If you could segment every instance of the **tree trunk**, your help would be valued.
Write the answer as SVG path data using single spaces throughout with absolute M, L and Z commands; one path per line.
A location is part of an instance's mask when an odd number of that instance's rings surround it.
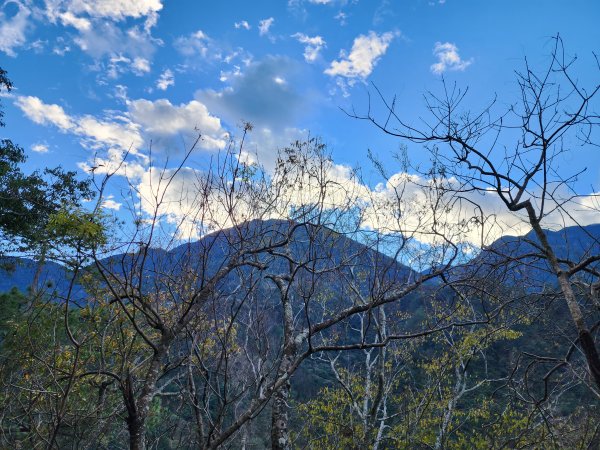
M 128 412 L 127 424 L 130 437 L 130 450 L 145 450 L 146 446 L 146 430 L 145 426 L 146 420 L 149 414 L 151 403 L 154 398 L 156 389 L 156 385 L 160 375 L 160 368 L 174 338 L 171 333 L 163 333 L 161 340 L 155 351 L 146 373 L 140 394 L 136 397 L 134 390 L 132 374 L 129 372 L 127 375 L 123 392 L 125 405 Z
M 129 434 L 130 450 L 146 450 L 145 419 L 138 416 L 127 420 Z
M 290 450 L 291 446 L 288 427 L 289 416 L 288 409 L 288 403 L 290 392 L 290 382 L 288 379 L 283 386 L 273 394 L 272 419 L 271 430 L 272 450 Z M 280 371 L 287 370 L 282 368 Z
M 530 205 L 527 210 L 532 227 L 545 252 L 551 267 L 555 274 L 559 283 L 560 288 L 567 304 L 570 314 L 578 332 L 580 346 L 586 358 L 590 375 L 598 389 L 600 389 L 600 358 L 593 337 L 586 325 L 584 317 L 572 287 L 569 275 L 564 271 L 560 265 L 552 247 L 548 241 L 547 237 L 536 218 L 532 208 Z
M 289 417 L 288 404 L 290 393 L 290 381 L 288 378 L 283 386 L 273 393 L 271 425 L 271 441 L 273 450 L 287 450 L 291 449 L 291 445 L 288 426 Z M 283 348 L 282 360 L 277 373 L 278 378 L 284 375 L 292 365 L 296 351 L 296 345 L 294 341 L 293 330 L 293 317 L 292 302 L 289 296 L 289 291 L 290 287 L 289 282 L 284 285 L 280 282 L 278 286 L 281 292 L 282 300 L 284 325 Z
M 592 335 L 586 325 L 580 308 L 567 275 L 563 272 L 558 277 L 560 286 L 570 311 L 572 317 L 577 327 L 580 346 L 586 358 L 590 374 L 597 387 L 600 389 L 600 358 Z

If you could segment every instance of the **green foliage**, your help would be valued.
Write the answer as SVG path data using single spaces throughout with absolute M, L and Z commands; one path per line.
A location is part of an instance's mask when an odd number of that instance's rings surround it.
M 12 83 L 8 77 L 6 71 L 1 68 L 0 69 L 0 92 L 3 88 L 9 92 L 12 88 Z M 0 127 L 4 126 L 3 118 L 4 114 L 1 102 L 0 103 Z
M 46 231 L 50 239 L 75 247 L 79 246 L 95 248 L 106 243 L 107 239 L 105 225 L 102 223 L 104 218 L 99 212 L 95 214 L 78 208 L 62 208 L 56 212 L 49 215 L 46 227 Z
M 27 301 L 27 297 L 20 292 L 17 288 L 13 288 L 8 292 L 0 294 L 0 343 L 2 342 L 8 330 L 9 323 L 18 317 Z
M 2 244 L 0 251 L 6 250 L 30 251 L 34 248 L 43 246 L 47 241 L 45 232 L 50 216 L 65 207 L 80 205 L 82 200 L 93 197 L 90 182 L 78 180 L 76 172 L 64 171 L 61 167 L 49 168 L 29 174 L 23 173 L 20 166 L 27 160 L 23 148 L 4 138 L 0 143 L 0 237 Z M 12 85 L 8 79 L 5 71 L 0 68 L 0 87 L 10 91 Z M 4 126 L 2 110 L 0 108 L 0 126 Z

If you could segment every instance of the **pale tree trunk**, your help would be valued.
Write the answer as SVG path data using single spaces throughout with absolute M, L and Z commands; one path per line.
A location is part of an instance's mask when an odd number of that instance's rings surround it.
M 288 378 L 284 385 L 273 393 L 271 425 L 271 441 L 273 450 L 287 450 L 291 449 L 291 445 L 288 426 L 289 424 L 289 413 L 290 381 Z M 293 334 L 293 313 L 292 304 L 289 294 L 290 287 L 289 282 L 284 285 L 282 279 L 277 279 L 276 282 L 281 292 L 284 324 L 283 349 L 282 359 L 277 374 L 278 378 L 283 376 L 289 369 L 293 363 L 296 352 L 296 346 Z
M 282 387 L 273 393 L 272 418 L 271 430 L 272 450 L 287 450 L 291 449 L 291 445 L 288 426 L 289 424 L 289 408 L 288 404 L 290 393 L 290 382 L 289 378 Z M 278 374 L 280 376 L 289 368 L 290 364 L 288 364 L 285 356 Z
M 32 281 L 30 287 L 31 301 L 34 301 L 37 296 L 40 292 L 40 289 L 38 289 L 39 282 L 43 268 L 45 264 L 48 250 L 48 244 L 43 242 L 41 249 L 40 256 L 37 262 L 36 267 Z
M 587 327 L 584 317 L 572 287 L 569 275 L 560 265 L 556 256 L 536 216 L 532 206 L 528 205 L 527 210 L 532 227 L 558 280 L 561 291 L 564 297 L 572 319 L 576 327 L 581 348 L 586 358 L 590 375 L 594 382 L 596 387 L 600 389 L 600 358 L 592 335 Z
M 455 368 L 456 381 L 452 392 L 452 396 L 447 403 L 442 422 L 439 429 L 434 448 L 435 450 L 439 450 L 443 449 L 444 440 L 454 412 L 457 401 L 462 397 L 466 389 L 466 385 L 465 374 L 462 363 Z

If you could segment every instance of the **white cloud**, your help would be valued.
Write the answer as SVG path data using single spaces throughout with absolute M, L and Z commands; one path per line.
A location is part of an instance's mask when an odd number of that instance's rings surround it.
M 146 59 L 141 57 L 138 57 L 134 58 L 131 65 L 132 69 L 135 74 L 139 75 L 150 72 L 150 62 Z
M 186 36 L 182 36 L 176 39 L 174 46 L 182 55 L 189 57 L 194 57 L 199 56 L 204 59 L 213 60 L 220 60 L 222 55 L 220 50 L 213 40 L 201 30 L 199 30 Z
M 348 17 L 346 13 L 340 10 L 336 16 L 334 16 L 334 19 L 338 20 L 341 26 L 345 26 L 347 23 L 347 19 Z
M 43 125 L 51 124 L 56 126 L 62 131 L 67 131 L 75 127 L 75 123 L 71 119 L 65 112 L 61 106 L 54 104 L 44 104 L 39 98 L 31 96 L 20 96 L 16 98 L 16 104 L 25 114 L 29 119 L 36 123 Z
M 69 116 L 60 105 L 46 104 L 36 97 L 26 96 L 18 96 L 15 102 L 28 118 L 41 125 L 53 125 L 63 132 L 73 134 L 80 137 L 84 146 L 96 149 L 109 147 L 127 151 L 136 156 L 145 143 L 143 135 L 147 135 L 151 138 L 158 137 L 176 136 L 185 133 L 191 134 L 202 133 L 201 147 L 208 149 L 222 148 L 227 143 L 228 135 L 221 125 L 220 119 L 210 114 L 205 105 L 196 100 L 178 106 L 172 105 L 167 99 L 160 99 L 153 102 L 145 99 L 131 100 L 126 99 L 128 111 L 107 113 L 105 117 L 99 118 L 91 115 Z
M 173 72 L 169 69 L 166 69 L 160 76 L 156 83 L 156 87 L 160 90 L 165 91 L 168 87 L 173 86 L 175 84 Z
M 110 57 L 107 65 L 106 74 L 108 78 L 115 79 L 119 77 L 123 73 L 130 71 L 138 76 L 142 76 L 149 72 L 150 72 L 150 61 L 144 58 L 138 57 L 132 59 L 121 54 Z
M 262 36 L 268 33 L 270 29 L 270 28 L 274 22 L 274 18 L 270 17 L 259 22 L 259 35 Z
M 121 208 L 122 204 L 114 200 L 114 196 L 112 195 L 108 195 L 102 202 L 102 207 L 106 209 L 109 209 L 117 211 Z
M 431 71 L 436 74 L 440 74 L 448 70 L 451 71 L 464 71 L 468 66 L 472 64 L 473 60 L 472 58 L 468 60 L 463 60 L 458 53 L 458 48 L 455 44 L 448 42 L 442 43 L 437 41 L 434 46 L 433 53 L 438 60 L 438 62 L 430 66 Z
M 18 96 L 15 102 L 28 118 L 41 125 L 54 125 L 61 131 L 78 137 L 82 146 L 97 152 L 101 150 L 106 150 L 106 157 L 97 157 L 92 165 L 83 163 L 78 166 L 89 173 L 94 165 L 98 173 L 107 173 L 116 172 L 122 175 L 126 174 L 135 176 L 139 176 L 144 170 L 143 165 L 146 161 L 146 157 L 139 152 L 144 143 L 139 124 L 134 123 L 125 115 L 108 115 L 102 119 L 90 115 L 76 116 L 69 116 L 60 105 L 52 104 L 46 104 L 36 97 Z M 123 157 L 127 152 L 142 162 L 122 164 Z
M 295 38 L 301 43 L 306 44 L 304 52 L 304 57 L 307 62 L 314 62 L 318 57 L 321 49 L 326 46 L 324 39 L 320 36 L 310 37 L 302 33 L 294 33 L 291 37 Z
M 72 131 L 83 138 L 83 144 L 91 148 L 96 149 L 104 147 L 115 147 L 125 151 L 129 151 L 135 155 L 139 154 L 139 151 L 143 145 L 143 139 L 140 133 L 140 126 L 125 116 L 108 117 L 104 119 L 99 119 L 90 115 L 85 115 L 77 119 L 77 127 Z
M 202 144 L 203 148 L 216 149 L 222 148 L 227 144 L 228 135 L 223 129 L 219 118 L 211 115 L 205 105 L 196 100 L 176 106 L 165 99 L 160 99 L 153 102 L 145 99 L 129 101 L 128 105 L 130 118 L 136 123 L 149 135 L 162 136 L 170 136 L 182 133 L 201 133 L 203 137 Z
M 92 18 L 105 18 L 117 21 L 121 21 L 130 18 L 138 18 L 151 16 L 161 10 L 163 6 L 161 0 L 98 0 L 94 1 L 82 0 L 45 0 L 46 6 L 46 13 L 50 18 L 61 17 L 62 14 L 67 13 L 73 16 L 85 15 Z
M 88 30 L 81 31 L 74 41 L 82 50 L 94 58 L 99 59 L 105 56 L 113 57 L 117 55 L 123 55 L 132 60 L 138 58 L 149 59 L 153 54 L 158 41 L 142 30 L 136 27 L 124 30 L 110 22 L 105 21 L 96 24 Z
M 45 144 L 39 143 L 35 143 L 37 144 L 33 144 L 31 148 L 32 151 L 38 153 L 47 153 L 49 150 L 47 145 Z
M 372 72 L 380 57 L 384 55 L 391 42 L 399 33 L 389 32 L 379 35 L 372 31 L 366 35 L 360 35 L 354 40 L 352 48 L 349 55 L 344 51 L 340 51 L 340 59 L 332 62 L 330 66 L 324 73 L 331 76 L 341 76 L 352 80 L 359 79 L 365 80 Z
M 198 30 L 187 35 L 177 37 L 174 42 L 173 46 L 175 50 L 185 57 L 185 61 L 182 67 L 187 70 L 195 69 L 206 70 L 207 64 L 215 65 L 219 65 L 222 72 L 229 72 L 224 65 L 249 65 L 253 57 L 247 51 L 240 47 L 232 48 L 226 43 L 214 39 L 201 30 Z
M 49 41 L 45 40 L 37 39 L 29 44 L 26 48 L 28 49 L 32 49 L 36 54 L 41 54 L 44 50 Z
M 58 15 L 63 25 L 68 26 L 72 26 L 78 30 L 83 32 L 88 31 L 91 27 L 91 21 L 86 18 L 82 17 L 77 17 L 71 11 L 67 11 Z
M 56 23 L 75 28 L 78 32 L 71 41 L 96 60 L 95 68 L 100 71 L 106 71 L 109 78 L 117 78 L 120 74 L 130 71 L 137 75 L 142 75 L 150 71 L 151 58 L 157 45 L 162 45 L 161 41 L 151 36 L 151 29 L 158 19 L 158 13 L 163 7 L 161 0 L 98 0 L 94 1 L 78 0 L 45 0 L 45 15 L 51 23 Z M 70 45 L 55 46 L 54 53 L 62 55 L 70 49 Z
M 4 52 L 9 56 L 16 56 L 15 49 L 22 46 L 26 43 L 26 32 L 29 25 L 29 19 L 31 12 L 29 8 L 23 3 L 19 1 L 9 1 L 5 3 L 0 11 L 0 51 Z M 9 7 L 14 8 L 17 10 L 13 16 L 8 18 L 4 10 Z
M 59 36 L 56 40 L 56 44 L 54 46 L 52 50 L 52 53 L 60 56 L 63 56 L 70 51 L 71 51 L 71 49 L 70 45 L 68 45 L 63 37 Z
M 420 243 L 447 246 L 446 238 L 454 243 L 467 245 L 467 251 L 490 243 L 505 234 L 522 235 L 530 230 L 526 217 L 508 211 L 495 192 L 464 192 L 454 196 L 452 190 L 461 187 L 455 179 L 428 179 L 418 175 L 401 172 L 394 174 L 386 181 L 371 187 L 358 177 L 355 170 L 314 153 L 290 152 L 282 153 L 289 160 L 281 166 L 274 164 L 266 167 L 270 176 L 255 183 L 239 184 L 236 197 L 226 196 L 231 174 L 226 171 L 216 179 L 216 183 L 208 184 L 204 173 L 185 167 L 178 172 L 172 169 L 162 170 L 147 168 L 139 173 L 139 190 L 142 210 L 151 215 L 157 210 L 160 218 L 175 227 L 177 238 L 197 238 L 208 229 L 230 227 L 233 223 L 251 219 L 286 218 L 303 207 L 317 203 L 327 210 L 335 210 L 336 219 L 341 211 L 347 211 L 363 230 L 376 230 L 384 235 L 401 234 Z M 566 219 L 555 212 L 544 221 L 545 226 L 568 226 L 577 223 L 584 225 L 598 222 L 599 194 L 591 194 L 566 205 L 569 215 Z M 253 130 L 248 138 L 248 143 L 240 158 L 246 165 L 258 162 L 252 146 L 262 152 L 265 147 L 276 143 L 283 136 L 265 128 Z M 306 140 L 306 131 L 290 129 L 286 138 L 293 140 Z M 404 252 L 401 257 L 414 258 L 412 252 Z M 258 155 L 258 161 L 264 164 L 263 153 Z M 445 193 L 441 198 L 436 197 L 439 192 Z M 273 160 L 278 156 L 274 150 Z M 410 264 L 415 261 L 403 261 Z
M 234 25 L 235 28 L 238 29 L 242 28 L 246 30 L 250 30 L 250 28 L 251 28 L 249 24 L 246 20 L 243 20 L 239 22 L 235 22 Z
M 278 154 L 278 151 L 289 146 L 293 142 L 298 141 L 302 142 L 308 138 L 310 134 L 308 130 L 301 129 L 293 127 L 287 127 L 275 129 L 263 126 L 254 128 L 254 129 L 247 138 L 241 156 L 242 160 L 248 163 L 258 163 L 270 172 L 274 169 Z
M 146 170 L 140 179 L 139 189 L 143 210 L 151 215 L 158 206 L 158 214 L 170 224 L 176 226 L 178 238 L 198 238 L 203 232 L 202 227 L 223 228 L 248 219 L 288 218 L 295 211 L 301 211 L 303 206 L 318 204 L 327 210 L 347 211 L 356 218 L 360 218 L 360 228 L 376 230 L 384 234 L 401 233 L 406 237 L 414 237 L 418 242 L 446 245 L 445 237 L 456 243 L 467 243 L 480 247 L 482 235 L 481 224 L 473 219 L 474 212 L 470 203 L 461 203 L 451 196 L 435 199 L 432 180 L 401 172 L 394 175 L 387 181 L 372 188 L 362 182 L 353 169 L 314 154 L 292 152 L 283 154 L 284 158 L 293 158 L 277 169 L 275 165 L 269 168 L 271 185 L 244 186 L 233 199 L 226 195 L 229 173 L 225 172 L 224 179 L 218 178 L 216 185 L 204 186 L 210 189 L 198 190 L 205 180 L 204 174 L 187 167 L 176 174 L 174 170 Z M 480 196 L 473 194 L 490 219 L 484 224 L 484 243 L 488 244 L 506 232 L 524 234 L 530 229 L 521 217 L 504 212 L 503 206 L 494 194 Z M 242 161 L 248 165 L 256 162 L 254 153 L 249 151 L 241 154 Z M 447 185 L 452 185 L 455 180 L 443 180 Z M 254 188 L 262 195 L 253 196 Z M 268 130 L 257 130 L 262 134 L 268 134 Z M 207 197 L 199 196 L 197 192 L 203 192 Z M 357 213 L 356 208 L 360 208 L 362 213 Z

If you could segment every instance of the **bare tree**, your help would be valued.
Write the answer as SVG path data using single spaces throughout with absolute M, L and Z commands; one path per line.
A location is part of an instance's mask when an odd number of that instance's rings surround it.
M 474 191 L 488 196 L 494 194 L 506 210 L 514 215 L 513 224 L 524 220 L 533 231 L 527 252 L 520 255 L 503 255 L 514 264 L 516 257 L 528 261 L 543 259 L 558 285 L 570 314 L 576 334 L 575 348 L 585 356 L 594 392 L 600 390 L 600 360 L 594 336 L 598 328 L 598 318 L 593 306 L 579 300 L 573 286 L 584 281 L 593 293 L 598 287 L 598 241 L 584 227 L 580 228 L 591 243 L 582 251 L 560 252 L 556 242 L 551 242 L 544 227 L 580 225 L 572 210 L 581 207 L 582 195 L 572 187 L 579 173 L 567 174 L 559 159 L 577 145 L 587 148 L 595 147 L 599 117 L 595 104 L 600 86 L 582 87 L 573 73 L 576 60 L 566 55 L 560 36 L 555 36 L 547 67 L 541 71 L 534 70 L 526 59 L 524 70 L 516 73 L 521 96 L 518 102 L 498 114 L 495 100 L 480 112 L 465 111 L 461 108 L 468 91 L 445 85 L 442 95 L 426 94 L 425 99 L 430 116 L 416 126 L 397 114 L 394 101 L 390 103 L 380 96 L 386 111 L 383 118 L 376 117 L 370 110 L 364 115 L 353 113 L 354 117 L 369 121 L 386 133 L 409 142 L 424 144 L 430 149 L 436 163 L 436 173 L 447 178 L 454 176 L 461 182 L 451 187 L 457 194 L 474 201 Z M 555 359 L 557 367 L 566 366 L 566 360 Z M 593 208 L 593 198 L 588 208 Z
M 460 252 L 450 235 L 460 232 L 461 224 L 443 224 L 444 211 L 448 206 L 448 191 L 436 184 L 418 187 L 419 198 L 412 198 L 404 187 L 410 180 L 398 180 L 386 196 L 373 196 L 351 171 L 340 177 L 320 140 L 301 141 L 282 151 L 272 175 L 244 161 L 242 141 L 216 157 L 205 172 L 186 167 L 186 158 L 175 168 L 150 167 L 147 184 L 129 183 L 132 221 L 110 229 L 108 244 L 75 251 L 77 274 L 72 284 L 84 283 L 88 297 L 84 314 L 72 325 L 70 301 L 63 302 L 65 341 L 75 360 L 68 370 L 39 353 L 40 362 L 66 390 L 53 417 L 48 449 L 67 441 L 72 429 L 67 422 L 67 398 L 95 397 L 86 416 L 95 436 L 81 435 L 81 446 L 114 446 L 126 439 L 131 449 L 162 447 L 211 449 L 245 445 L 266 413 L 270 413 L 271 447 L 279 449 L 291 448 L 289 416 L 290 380 L 299 367 L 312 356 L 358 349 L 383 365 L 388 343 L 426 336 L 463 323 L 454 323 L 450 314 L 414 330 L 387 329 L 386 309 L 411 295 L 429 281 L 445 273 Z M 392 385 L 375 381 L 377 369 L 369 363 L 378 393 L 374 399 L 375 413 L 365 417 L 367 427 L 385 427 L 385 404 Z M 99 185 L 99 206 L 106 186 L 114 175 L 110 174 Z M 420 263 L 431 270 L 420 272 L 400 264 L 409 261 L 416 268 Z M 401 204 L 407 214 L 397 215 L 392 208 Z M 489 322 L 491 314 L 466 323 Z M 431 244 L 422 247 L 417 240 L 425 235 Z M 113 167 L 115 174 L 127 163 Z

